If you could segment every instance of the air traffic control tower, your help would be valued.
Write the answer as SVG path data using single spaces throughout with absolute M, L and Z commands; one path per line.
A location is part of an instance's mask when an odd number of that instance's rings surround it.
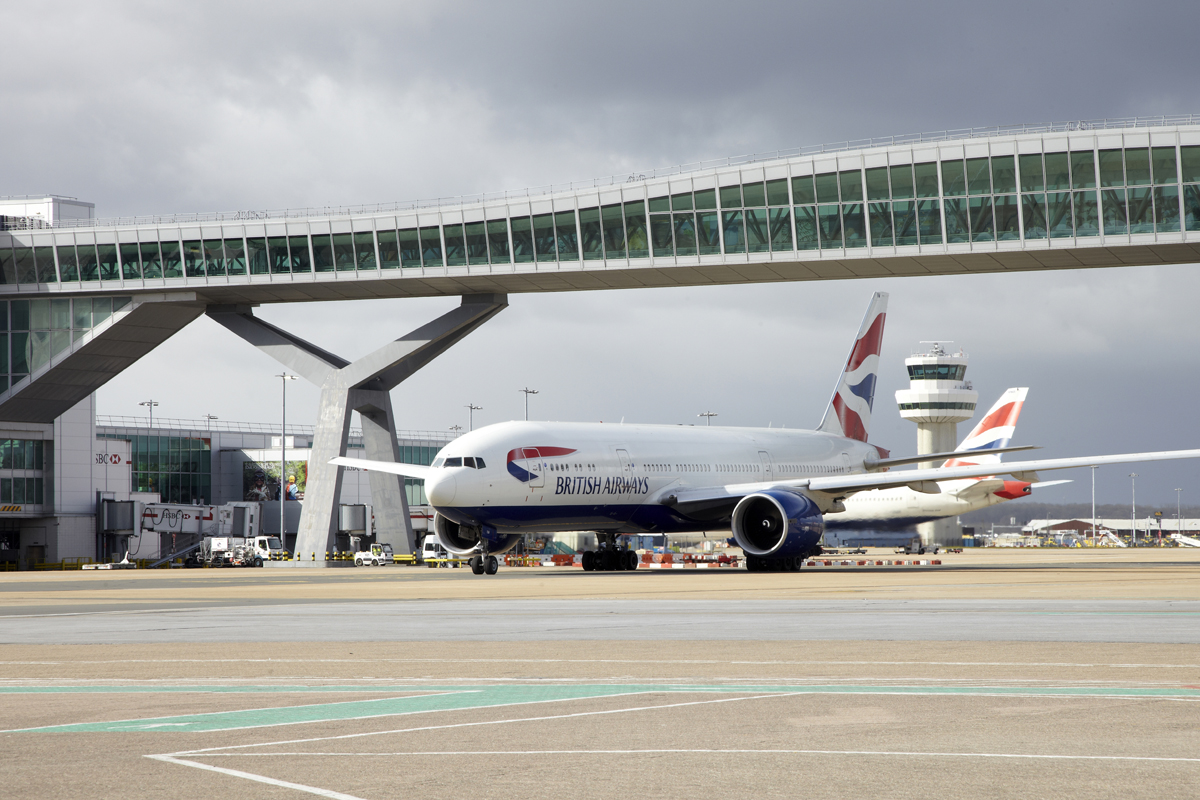
M 930 347 L 927 352 L 913 355 L 905 360 L 911 387 L 896 392 L 896 398 L 902 418 L 915 422 L 918 426 L 917 454 L 952 452 L 958 444 L 957 424 L 973 417 L 978 397 L 970 382 L 964 380 L 968 357 L 961 349 L 955 354 L 948 354 L 940 342 L 920 342 Z M 945 545 L 960 544 L 961 537 L 952 518 L 918 524 L 918 530 L 923 542 Z M 940 467 L 941 462 L 920 462 L 919 468 Z

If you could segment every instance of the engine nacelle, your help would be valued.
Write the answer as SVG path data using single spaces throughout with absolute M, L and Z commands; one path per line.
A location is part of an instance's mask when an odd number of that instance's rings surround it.
M 783 490 L 770 490 L 748 495 L 737 504 L 732 515 L 732 533 L 739 547 L 749 556 L 770 557 L 808 556 L 819 552 L 824 526 L 822 515 L 816 504 L 806 496 Z
M 448 552 L 459 556 L 476 554 L 482 547 L 490 554 L 502 554 L 514 548 L 520 540 L 520 534 L 503 534 L 488 526 L 473 527 L 456 523 L 440 513 L 435 512 L 433 523 L 434 533 L 442 545 Z

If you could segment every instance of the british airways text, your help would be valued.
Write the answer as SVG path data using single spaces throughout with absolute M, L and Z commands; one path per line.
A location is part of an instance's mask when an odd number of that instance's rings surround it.
M 649 492 L 649 478 L 557 477 L 555 494 L 581 495 L 602 494 L 645 494 Z

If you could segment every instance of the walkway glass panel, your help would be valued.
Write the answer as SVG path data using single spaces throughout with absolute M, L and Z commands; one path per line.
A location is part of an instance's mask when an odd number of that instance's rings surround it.
M 377 264 L 374 237 L 372 232 L 356 232 L 353 237 L 356 263 L 358 271 L 377 269 Z
M 567 211 L 554 214 L 554 219 L 558 256 L 560 261 L 568 262 L 579 261 L 578 231 L 576 221 L 575 211 Z
M 695 217 L 694 213 L 673 213 L 673 219 L 676 256 L 694 256 L 698 253 Z M 687 196 L 690 202 L 690 195 Z
M 462 224 L 451 224 L 443 226 L 446 261 L 446 266 L 466 266 L 466 249 L 464 229 Z
M 599 208 L 589 208 L 580 210 L 579 214 L 580 222 L 580 232 L 582 244 L 583 256 L 585 260 L 602 260 L 604 256 L 603 251 L 603 235 Z
M 490 264 L 511 264 L 511 257 L 508 234 L 508 225 L 506 220 L 492 220 L 487 222 L 489 253 Z
M 557 260 L 554 223 L 552 214 L 535 215 L 532 219 L 536 259 L 540 262 L 549 262 Z

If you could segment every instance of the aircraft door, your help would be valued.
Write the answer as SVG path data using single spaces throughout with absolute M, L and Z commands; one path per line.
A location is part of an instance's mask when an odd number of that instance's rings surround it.
M 528 485 L 530 489 L 543 488 L 545 480 L 545 466 L 537 448 L 524 448 L 522 453 L 524 457 L 522 464 L 523 469 L 530 475 Z
M 632 464 L 627 450 L 618 448 L 616 451 L 620 465 L 622 476 L 627 477 L 631 475 L 632 471 Z
M 774 480 L 773 475 L 773 470 L 770 456 L 767 451 L 759 451 L 759 454 L 762 467 L 762 480 L 766 482 Z

